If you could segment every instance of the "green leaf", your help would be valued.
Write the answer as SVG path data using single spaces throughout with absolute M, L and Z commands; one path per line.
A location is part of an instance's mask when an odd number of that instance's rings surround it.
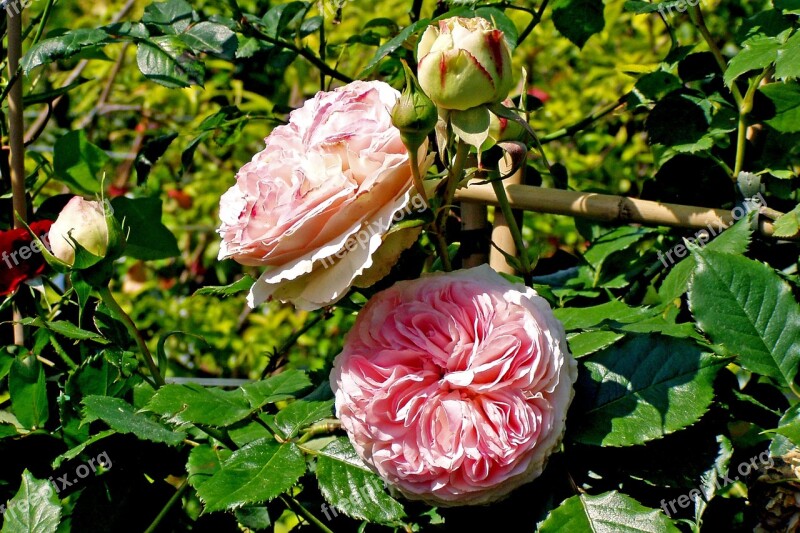
M 301 399 L 294 402 L 282 410 L 276 415 L 275 420 L 276 426 L 283 431 L 286 438 L 293 438 L 301 429 L 321 420 L 332 416 L 333 400 L 321 401 L 306 401 Z
M 15 426 L 11 424 L 5 423 L 0 423 L 0 440 L 9 437 L 18 436 L 19 434 Z
M 193 11 L 191 5 L 184 0 L 170 0 L 166 2 L 154 2 L 146 7 L 142 19 L 142 23 L 158 27 L 164 33 L 176 34 L 183 33 L 188 27 L 193 20 Z
M 565 330 L 570 331 L 593 328 L 611 322 L 628 323 L 638 321 L 652 316 L 657 312 L 644 307 L 631 307 L 618 300 L 614 300 L 597 306 L 582 308 L 561 308 L 554 311 L 556 318 L 560 320 L 564 326 Z
M 383 480 L 365 466 L 346 437 L 341 437 L 326 446 L 319 454 L 316 472 L 320 490 L 327 501 L 340 512 L 357 519 L 384 524 L 394 523 L 402 519 L 405 515 L 402 505 L 385 492 Z
M 284 33 L 286 29 L 294 29 L 308 10 L 309 6 L 306 2 L 295 1 L 274 6 L 265 14 L 261 21 L 265 29 L 265 34 L 272 38 L 278 38 Z
M 105 152 L 90 142 L 89 143 L 84 130 L 69 132 L 62 136 L 55 142 L 53 166 L 56 177 L 70 187 L 74 192 L 91 195 L 99 194 L 101 190 L 101 182 L 102 172 L 109 159 Z
M 795 82 L 791 83 L 772 83 L 764 86 L 759 89 L 772 103 L 775 109 L 775 116 L 765 122 L 778 131 L 784 133 L 793 133 L 800 132 L 800 85 Z
M 162 202 L 160 198 L 154 197 L 133 199 L 121 196 L 113 199 L 111 205 L 114 211 L 114 216 L 123 226 L 127 239 L 127 243 L 124 254 L 130 257 L 143 260 L 151 260 L 171 258 L 180 254 L 176 238 L 162 222 Z
M 722 363 L 703 353 L 695 342 L 657 335 L 640 336 L 636 335 L 601 352 L 585 358 L 580 374 L 576 400 L 576 415 L 571 420 L 576 440 L 586 444 L 602 446 L 626 446 L 645 443 L 687 427 L 698 421 L 708 409 L 713 398 L 712 382 Z
M 761 35 L 756 35 L 745 42 L 741 51 L 731 59 L 724 74 L 724 81 L 726 85 L 730 86 L 738 77 L 747 72 L 753 70 L 760 70 L 765 68 L 772 64 L 778 57 L 778 52 L 782 45 L 781 41 L 778 38 Z
M 729 439 L 723 435 L 718 435 L 716 439 L 719 445 L 719 451 L 714 462 L 700 477 L 701 484 L 698 488 L 702 493 L 702 498 L 695 498 L 695 522 L 699 524 L 702 516 L 706 509 L 710 501 L 717 493 L 720 487 L 725 487 L 725 475 L 728 471 L 730 461 L 733 455 L 733 447 Z
M 106 430 L 92 436 L 87 440 L 76 446 L 54 459 L 53 464 L 53 468 L 59 468 L 64 461 L 69 461 L 81 455 L 86 448 L 112 435 L 116 434 L 116 431 L 112 430 Z
M 54 533 L 58 528 L 61 518 L 61 505 L 53 485 L 48 481 L 36 479 L 26 468 L 22 475 L 22 481 L 19 489 L 15 496 L 9 501 L 3 517 L 2 533 Z
M 79 77 L 77 80 L 65 86 L 55 89 L 42 91 L 24 96 L 23 103 L 25 107 L 43 103 L 51 103 L 56 99 L 68 93 L 73 89 L 90 81 L 89 79 Z
M 227 391 L 217 388 L 207 388 L 196 384 L 178 385 L 173 384 L 161 387 L 151 399 L 147 405 L 147 409 L 164 417 L 176 424 L 191 423 L 219 427 L 225 427 L 233 424 L 247 417 L 252 410 L 241 389 Z
M 596 496 L 580 494 L 566 500 L 549 514 L 538 529 L 540 533 L 583 532 L 602 533 L 678 533 L 679 529 L 660 511 L 644 507 L 634 499 L 615 490 Z
M 775 77 L 780 80 L 784 80 L 800 76 L 800 32 L 797 32 L 785 42 L 777 53 L 777 58 L 775 66 Z
M 790 287 L 773 269 L 759 262 L 735 255 L 723 254 L 706 250 L 694 251 L 697 267 L 689 292 L 690 307 L 699 326 L 714 342 L 726 346 L 731 353 L 737 354 L 737 361 L 747 370 L 774 378 L 784 387 L 792 386 L 800 362 L 800 306 L 794 298 Z
M 372 72 L 384 58 L 399 48 L 415 33 L 421 29 L 426 27 L 431 23 L 431 19 L 422 19 L 406 27 L 394 37 L 379 47 L 375 54 L 364 69 L 357 78 L 364 78 Z
M 574 357 L 579 358 L 594 353 L 611 345 L 625 336 L 624 334 L 612 331 L 589 331 L 575 334 L 571 334 L 567 336 L 571 353 Z
M 137 63 L 140 70 L 147 78 L 169 88 L 184 88 L 194 85 L 203 85 L 205 70 L 204 65 L 188 53 L 188 46 L 177 36 L 168 35 L 140 41 L 137 48 Z
M 24 359 L 19 358 L 15 359 L 9 371 L 8 384 L 11 400 L 12 409 L 20 424 L 27 429 L 39 429 L 44 427 L 49 417 L 49 410 L 44 370 L 42 364 L 34 357 L 28 357 Z
M 296 397 L 297 393 L 311 387 L 312 384 L 307 375 L 300 370 L 290 369 L 261 381 L 246 384 L 242 386 L 242 390 L 252 409 L 259 409 L 269 403 L 273 403 Z
M 231 456 L 213 476 L 202 484 L 197 491 L 198 496 L 205 505 L 205 513 L 210 512 L 235 509 L 247 504 L 269 501 L 290 489 L 305 472 L 306 463 L 299 449 L 292 443 L 279 444 L 272 440 L 263 439 L 252 443 L 234 452 Z
M 773 4 L 775 8 L 781 10 L 786 14 L 791 14 L 800 15 L 800 0 L 773 0 Z
M 154 420 L 145 414 L 136 412 L 133 407 L 122 399 L 104 396 L 88 396 L 83 399 L 84 409 L 84 422 L 90 422 L 99 419 L 106 423 L 110 428 L 120 433 L 127 434 L 132 433 L 139 439 L 176 446 L 186 438 L 185 432 L 175 431 Z
M 553 6 L 553 21 L 558 31 L 581 49 L 591 36 L 602 31 L 605 25 L 604 14 L 604 5 L 602 0 L 556 0 Z
M 0 351 L 0 381 L 8 374 L 15 359 L 10 354 L 5 351 Z
M 624 10 L 638 14 L 648 14 L 660 11 L 665 16 L 669 12 L 679 6 L 685 4 L 685 0 L 672 0 L 652 3 L 638 0 L 627 0 L 624 5 Z
M 40 318 L 33 319 L 30 318 L 21 320 L 22 325 L 32 326 L 46 329 L 72 340 L 90 340 L 102 344 L 109 344 L 108 340 L 96 333 L 82 329 L 70 322 L 66 321 L 59 321 L 51 322 L 45 321 Z
M 800 232 L 800 204 L 791 211 L 782 216 L 775 221 L 774 230 L 774 236 L 788 238 L 795 236 Z
M 172 142 L 178 137 L 177 132 L 157 137 L 148 141 L 138 153 L 134 164 L 137 175 L 137 183 L 141 185 L 145 182 L 155 164 L 164 154 Z
M 224 298 L 238 294 L 245 291 L 249 291 L 255 282 L 255 280 L 249 275 L 245 274 L 242 278 L 227 286 L 210 286 L 201 288 L 194 293 L 195 295 L 214 296 Z
M 217 448 L 204 444 L 194 448 L 190 451 L 187 465 L 188 483 L 196 490 L 221 469 L 222 463 L 230 458 L 232 452 L 223 448 Z
M 775 432 L 787 438 L 796 446 L 800 447 L 800 404 L 796 404 L 796 405 L 786 411 L 786 412 L 779 421 L 778 427 Z
M 181 35 L 181 39 L 187 45 L 196 53 L 206 52 L 228 59 L 232 59 L 235 55 L 238 45 L 238 41 L 234 32 L 223 25 L 207 21 L 203 21 L 190 27 L 186 32 Z
M 57 37 L 42 40 L 30 49 L 21 62 L 22 71 L 27 75 L 36 67 L 59 60 L 69 58 L 88 48 L 100 46 L 113 41 L 106 32 L 101 29 L 93 29 L 88 28 L 73 30 Z
M 743 255 L 748 249 L 753 234 L 752 215 L 741 219 L 729 228 L 708 226 L 707 233 L 713 240 L 707 242 L 705 248 L 712 251 Z M 659 295 L 663 302 L 669 302 L 683 295 L 688 289 L 691 276 L 696 266 L 695 258 L 689 255 L 672 268 L 659 289 Z M 684 244 L 680 249 L 675 246 L 665 254 L 658 252 L 659 260 L 667 267 L 673 260 L 673 253 L 678 259 L 677 252 L 685 256 L 688 249 Z M 700 231 L 693 238 L 695 244 L 700 237 Z

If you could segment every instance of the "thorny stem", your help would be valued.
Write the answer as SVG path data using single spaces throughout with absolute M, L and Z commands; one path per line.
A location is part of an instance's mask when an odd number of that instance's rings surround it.
M 164 506 L 149 527 L 145 531 L 145 533 L 154 533 L 157 529 L 161 522 L 166 516 L 175 504 L 179 501 L 183 494 L 189 486 L 187 477 L 181 484 L 173 495 Z
M 287 495 L 278 496 L 284 504 L 292 511 L 300 515 L 311 524 L 324 533 L 335 533 L 326 526 L 314 515 L 294 498 Z
M 501 180 L 492 180 L 492 185 L 498 200 L 498 204 L 503 214 L 519 254 L 524 278 L 527 285 L 530 285 L 531 266 L 521 231 L 518 225 L 510 204 L 508 197 L 503 184 Z
M 140 351 L 153 379 L 158 387 L 165 385 L 165 381 L 154 361 L 153 357 L 140 332 L 128 314 L 124 311 L 116 300 L 108 287 L 102 287 L 98 292 L 102 300 L 117 317 L 122 321 L 129 333 L 134 339 Z
M 466 160 L 469 153 L 469 146 L 463 141 L 459 139 L 457 143 L 456 154 L 452 165 L 449 170 L 443 203 L 440 208 L 435 220 L 434 227 L 438 244 L 439 253 L 444 271 L 448 272 L 452 271 L 452 266 L 449 255 L 447 243 L 445 237 L 445 228 L 447 216 L 454 200 L 455 192 L 459 183 L 463 177 Z

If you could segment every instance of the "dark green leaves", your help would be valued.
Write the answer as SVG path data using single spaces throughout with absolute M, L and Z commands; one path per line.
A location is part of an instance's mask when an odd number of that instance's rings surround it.
M 167 418 L 175 424 L 190 423 L 213 426 L 226 426 L 237 422 L 248 416 L 252 410 L 240 389 L 232 391 L 226 391 L 216 388 L 207 388 L 194 384 L 186 385 L 168 385 L 163 387 L 153 396 L 148 405 L 149 410 Z
M 125 255 L 138 259 L 145 260 L 166 259 L 180 254 L 175 236 L 161 223 L 162 211 L 162 201 L 156 197 L 132 199 L 125 197 L 117 197 L 110 202 L 114 210 L 114 216 L 123 226 L 127 240 Z
M 341 512 L 354 518 L 387 524 L 395 522 L 404 517 L 403 506 L 385 492 L 381 479 L 366 467 L 358 456 L 347 438 L 339 438 L 326 446 L 319 454 L 316 473 L 322 493 L 328 502 Z
M 36 479 L 27 469 L 23 472 L 21 485 L 16 495 L 8 503 L 7 508 L 2 516 L 3 520 L 2 533 L 54 533 L 58 528 L 61 518 L 61 506 L 53 485 L 48 481 Z
M 289 443 L 281 445 L 271 440 L 263 439 L 254 442 L 236 451 L 232 455 L 212 477 L 204 482 L 197 491 L 198 497 L 205 503 L 205 512 L 210 512 L 237 508 L 249 503 L 258 503 L 271 500 L 291 488 L 305 471 L 305 460 L 296 445 Z
M 43 428 L 49 417 L 48 402 L 44 370 L 41 363 L 33 356 L 24 359 L 20 358 L 15 359 L 10 368 L 8 380 L 12 408 L 16 417 L 25 428 L 32 429 L 38 429 Z
M 577 441 L 588 444 L 607 446 L 625 446 L 645 443 L 682 429 L 696 422 L 707 410 L 713 397 L 712 381 L 721 364 L 703 352 L 694 342 L 655 335 L 633 337 L 596 354 L 585 358 L 578 382 L 575 413 L 570 420 Z
M 604 4 L 602 0 L 557 0 L 553 5 L 553 21 L 559 32 L 580 48 L 582 48 L 591 36 L 603 30 L 605 22 L 604 17 Z
M 231 59 L 235 54 L 238 44 L 235 34 L 225 26 L 207 21 L 204 21 L 194 25 L 185 32 L 181 37 L 183 41 L 195 52 L 204 52 Z
M 295 370 L 289 370 L 265 380 L 245 385 L 244 387 L 230 391 L 214 388 L 206 388 L 196 384 L 163 386 L 151 399 L 147 408 L 177 424 L 190 423 L 218 427 L 226 427 L 240 421 L 267 404 L 293 398 L 294 394 L 311 386 L 305 373 Z M 295 420 L 291 410 L 288 419 Z M 311 402 L 295 402 L 305 405 Z
M 784 387 L 792 386 L 800 362 L 800 308 L 788 284 L 779 277 L 773 269 L 761 263 L 739 256 L 700 250 L 695 253 L 697 268 L 691 286 L 689 296 L 690 306 L 699 326 L 713 341 L 726 347 L 730 353 L 737 355 L 739 363 L 746 369 L 775 379 Z
M 789 133 L 800 132 L 800 84 L 794 82 L 792 83 L 775 83 L 769 84 L 759 89 L 772 103 L 774 107 L 774 116 L 765 122 L 780 132 Z
M 140 42 L 137 51 L 137 63 L 141 72 L 149 79 L 170 88 L 185 88 L 194 84 L 202 85 L 205 71 L 204 66 L 189 54 L 189 46 L 178 37 L 171 34 Z
M 27 75 L 36 67 L 62 59 L 71 57 L 88 48 L 100 46 L 112 41 L 109 35 L 101 29 L 91 29 L 87 28 L 70 31 L 60 36 L 43 40 L 36 45 L 26 54 L 21 63 L 22 71 Z
M 590 531 L 594 533 L 675 533 L 679 531 L 663 513 L 643 506 L 633 498 L 615 491 L 595 496 L 582 494 L 571 497 L 550 513 L 538 530 L 542 533 L 553 533 Z
M 122 399 L 103 396 L 88 396 L 83 400 L 84 408 L 84 416 L 86 423 L 99 419 L 116 431 L 123 434 L 132 433 L 139 439 L 168 444 L 174 446 L 179 445 L 186 437 L 186 433 L 175 431 L 154 420 L 145 414 L 136 412 L 133 407 Z
M 83 130 L 68 132 L 55 142 L 53 167 L 57 178 L 66 184 L 76 193 L 92 195 L 100 193 L 101 185 L 102 171 L 109 159 L 105 152 L 90 142 L 86 136 Z
M 333 415 L 333 400 L 323 401 L 310 401 L 298 400 L 279 412 L 275 419 L 275 423 L 284 433 L 287 438 L 291 438 L 295 436 L 300 429 Z
M 145 25 L 152 26 L 167 34 L 178 34 L 184 32 L 193 20 L 193 11 L 191 5 L 184 0 L 169 0 L 165 2 L 154 2 L 146 7 L 142 20 Z

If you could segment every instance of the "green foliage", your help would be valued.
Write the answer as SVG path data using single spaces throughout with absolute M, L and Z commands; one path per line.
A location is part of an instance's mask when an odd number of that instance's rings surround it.
M 108 198 L 128 243 L 124 254 L 97 274 L 45 272 L 44 281 L 0 302 L 4 346 L 0 351 L 0 452 L 6 458 L 0 483 L 5 531 L 88 531 L 106 528 L 172 531 L 241 530 L 305 531 L 319 523 L 333 531 L 460 531 L 521 524 L 534 531 L 610 531 L 753 530 L 760 521 L 758 491 L 748 477 L 729 484 L 739 465 L 767 449 L 778 455 L 800 446 L 798 262 L 800 126 L 800 4 L 795 0 L 698 4 L 703 19 L 684 1 L 567 0 L 497 3 L 462 1 L 415 3 L 176 0 L 147 2 L 109 22 L 124 1 L 99 4 L 80 0 L 70 3 L 33 2 L 23 14 L 25 56 L 20 64 L 26 122 L 26 182 L 30 214 L 54 219 L 67 199 L 63 192 Z M 261 270 L 218 259 L 218 200 L 275 125 L 316 92 L 356 79 L 382 79 L 401 89 L 404 60 L 414 68 L 417 40 L 428 25 L 451 15 L 484 17 L 499 26 L 514 49 L 515 103 L 524 108 L 542 146 L 528 155 L 526 180 L 534 185 L 730 210 L 757 191 L 766 200 L 761 214 L 751 213 L 707 242 L 691 229 L 626 224 L 628 212 L 610 213 L 605 223 L 528 211 L 520 229 L 533 270 L 528 281 L 554 305 L 578 362 L 580 376 L 562 447 L 550 459 L 542 476 L 501 502 L 477 509 L 440 509 L 390 496 L 381 479 L 360 460 L 335 417 L 328 372 L 357 313 L 376 288 L 354 291 L 335 308 L 307 313 L 273 302 L 251 311 L 243 299 Z M 28 472 L 66 471 L 104 449 L 121 465 L 83 481 L 74 492 L 60 494 Z M 427 233 L 379 287 L 438 268 Z M 452 216 L 445 231 L 456 267 L 471 243 Z M 668 518 L 658 507 L 695 489 L 704 495 Z M 13 224 L 9 183 L 0 182 L 0 231 Z M 12 307 L 20 309 L 28 336 L 23 347 L 11 347 Z M 119 308 L 97 293 L 110 280 Z M 740 188 L 739 170 L 751 172 L 751 186 Z M 426 227 L 433 221 L 427 214 L 405 224 Z M 339 512 L 329 523 L 318 515 L 325 508 Z M 439 160 L 430 174 L 445 174 Z M 2 142 L 10 145 L 5 118 Z M 155 371 L 144 362 L 153 353 Z M 6 79 L 1 98 L 10 97 Z
M 39 533 L 54 533 L 58 528 L 61 516 L 61 505 L 54 489 L 50 482 L 36 479 L 27 469 L 23 473 L 20 488 L 14 498 L 9 501 L 4 516 L 2 533 L 26 533 L 35 531 Z

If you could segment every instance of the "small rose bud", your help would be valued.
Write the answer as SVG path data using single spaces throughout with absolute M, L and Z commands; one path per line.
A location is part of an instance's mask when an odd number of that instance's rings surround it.
M 455 17 L 440 21 L 438 26 L 429 26 L 421 38 L 418 47 L 418 73 L 420 86 L 438 107 L 454 110 L 465 110 L 486 104 L 499 102 L 506 98 L 514 83 L 512 74 L 511 51 L 502 31 L 496 29 L 487 19 Z
M 391 113 L 393 125 L 400 131 L 402 141 L 410 152 L 416 152 L 436 126 L 438 119 L 438 115 L 436 107 L 420 88 L 416 79 L 407 64 L 403 62 L 406 78 L 406 87 L 402 94 L 393 108 Z
M 65 263 L 71 265 L 75 264 L 75 241 L 88 252 L 98 257 L 104 257 L 108 249 L 109 239 L 109 230 L 103 205 L 97 201 L 87 201 L 77 195 L 71 199 L 62 210 L 50 230 L 49 238 L 53 256 Z

